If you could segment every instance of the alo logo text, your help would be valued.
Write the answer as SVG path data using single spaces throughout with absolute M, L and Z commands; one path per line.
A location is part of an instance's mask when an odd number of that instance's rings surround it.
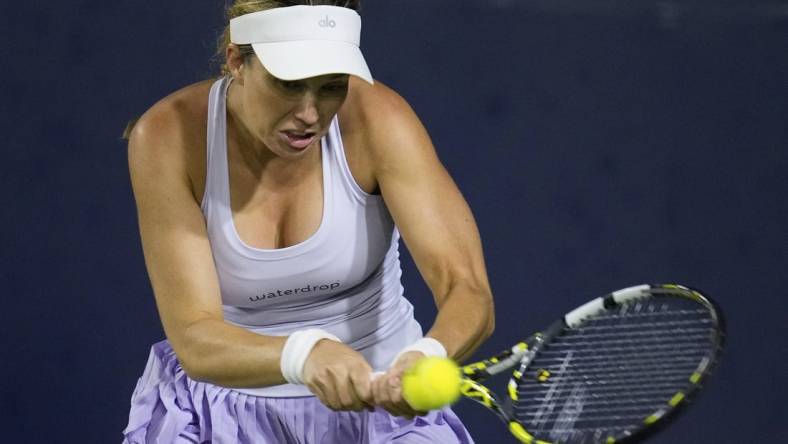
M 321 27 L 329 27 L 333 28 L 336 27 L 336 23 L 334 20 L 330 20 L 328 16 L 324 17 L 326 18 L 320 20 L 317 24 Z

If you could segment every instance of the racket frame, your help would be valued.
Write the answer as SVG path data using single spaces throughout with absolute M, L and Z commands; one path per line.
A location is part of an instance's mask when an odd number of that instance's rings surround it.
M 507 425 L 511 433 L 520 441 L 527 444 L 551 444 L 551 442 L 536 438 L 511 412 L 512 405 L 518 400 L 517 388 L 531 361 L 550 340 L 566 329 L 580 326 L 585 319 L 623 304 L 664 294 L 684 297 L 695 301 L 706 307 L 714 324 L 712 342 L 709 352 L 690 376 L 687 386 L 678 392 L 661 408 L 644 418 L 640 427 L 621 437 L 608 437 L 606 443 L 623 443 L 645 438 L 662 429 L 682 411 L 691 398 L 695 398 L 701 387 L 718 363 L 725 343 L 725 322 L 718 305 L 698 290 L 678 284 L 643 284 L 622 289 L 592 300 L 574 309 L 542 331 L 537 333 L 490 358 L 465 365 L 461 369 L 463 376 L 461 386 L 462 395 L 479 403 L 491 410 Z M 507 385 L 507 397 L 503 403 L 482 381 L 516 367 Z

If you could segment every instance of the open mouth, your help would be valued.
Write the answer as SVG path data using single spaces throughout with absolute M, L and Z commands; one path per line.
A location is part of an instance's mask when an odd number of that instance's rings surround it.
M 303 133 L 292 131 L 282 131 L 281 133 L 287 144 L 293 148 L 301 151 L 313 143 L 316 137 L 316 133 L 309 132 Z

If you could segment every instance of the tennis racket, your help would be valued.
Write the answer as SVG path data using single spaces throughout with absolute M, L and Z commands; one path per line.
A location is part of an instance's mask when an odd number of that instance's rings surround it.
M 620 290 L 593 300 L 573 310 L 541 332 L 535 334 L 492 358 L 463 366 L 462 394 L 492 410 L 507 424 L 512 434 L 523 443 L 615 443 L 639 440 L 665 425 L 701 387 L 718 361 L 723 347 L 724 325 L 722 314 L 716 305 L 699 291 L 679 285 L 641 285 Z M 508 384 L 506 402 L 501 402 L 490 389 L 481 384 L 486 378 L 514 369 Z

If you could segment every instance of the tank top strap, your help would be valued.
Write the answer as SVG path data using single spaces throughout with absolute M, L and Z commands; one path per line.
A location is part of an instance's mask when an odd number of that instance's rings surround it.
M 337 171 L 338 180 L 341 181 L 344 191 L 360 204 L 365 205 L 371 200 L 380 200 L 380 196 L 373 195 L 365 192 L 358 184 L 352 174 L 346 157 L 344 144 L 342 138 L 338 116 L 335 116 L 332 121 L 326 137 L 328 146 L 330 147 L 329 152 L 333 169 Z
M 213 202 L 223 199 L 227 192 L 224 187 L 228 185 L 224 177 L 227 167 L 226 130 L 226 97 L 229 86 L 232 81 L 232 77 L 226 76 L 217 80 L 210 89 L 208 101 L 206 161 L 206 178 L 204 194 L 201 203 L 201 207 L 207 219 L 211 218 L 212 213 L 211 209 Z

